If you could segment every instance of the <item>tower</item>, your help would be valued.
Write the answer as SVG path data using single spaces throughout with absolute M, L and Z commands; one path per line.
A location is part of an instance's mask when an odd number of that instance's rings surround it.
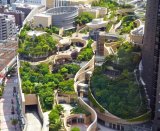
M 97 40 L 97 45 L 96 49 L 97 47 L 96 52 L 97 50 L 96 54 L 100 56 L 104 56 L 104 45 L 106 37 L 106 36 L 104 32 L 96 32 Z
M 143 72 L 142 73 L 143 80 L 145 84 L 145 88 L 147 89 L 147 92 L 151 109 L 152 109 L 153 129 L 155 131 L 160 131 L 160 56 L 159 58 L 160 54 L 160 0 L 148 0 L 147 3 L 146 19 L 145 26 L 145 30 L 143 42 L 142 57 Z

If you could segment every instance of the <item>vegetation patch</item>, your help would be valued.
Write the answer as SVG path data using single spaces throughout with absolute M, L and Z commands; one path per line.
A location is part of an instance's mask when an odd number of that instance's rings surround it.
M 134 21 L 138 18 L 134 15 L 127 15 L 129 16 L 124 16 L 122 19 L 122 23 L 120 31 L 120 34 L 129 33 L 130 33 L 130 31 L 136 27 L 136 25 Z
M 75 75 L 76 73 L 80 68 L 78 65 L 72 64 L 67 64 L 61 65 L 58 72 L 54 74 L 50 73 L 48 64 L 42 64 L 35 66 L 31 66 L 29 63 L 25 62 L 21 62 L 20 72 L 22 81 L 22 89 L 24 93 L 29 94 L 35 94 L 39 95 L 41 103 L 43 110 L 48 110 L 52 109 L 53 101 L 53 93 L 54 89 L 58 89 L 63 92 L 66 93 L 73 94 L 74 92 L 75 94 L 73 85 L 74 83 L 73 78 L 71 79 L 66 80 L 66 74 L 71 74 Z
M 49 123 L 50 121 L 49 126 L 49 131 L 59 131 L 60 130 L 62 126 L 62 122 L 60 116 L 64 110 L 62 106 L 60 105 L 56 105 L 51 111 L 49 114 Z
M 91 59 L 93 55 L 93 51 L 91 46 L 93 42 L 92 38 L 91 40 L 90 38 L 88 41 L 87 47 L 86 47 L 83 49 L 81 51 L 78 55 L 77 60 L 80 61 L 87 61 Z
M 35 57 L 48 56 L 50 52 L 51 54 L 56 48 L 56 46 L 55 46 L 57 42 L 56 40 L 52 38 L 53 37 L 48 34 L 48 33 L 38 36 L 35 35 L 33 36 L 32 37 L 27 35 L 27 32 L 30 31 L 31 28 L 30 27 L 26 25 L 21 31 L 21 32 L 19 36 L 19 47 L 18 51 L 22 57 Z
M 126 42 L 119 46 L 117 55 L 107 57 L 105 63 L 101 66 L 103 67 L 96 67 L 92 77 L 91 80 L 91 89 L 92 93 L 97 101 L 106 109 L 113 114 L 124 119 L 128 119 L 139 116 L 147 112 L 147 104 L 145 96 L 141 93 L 141 88 L 138 84 L 135 77 L 134 70 L 139 63 L 140 57 L 139 52 L 136 52 L 139 50 L 138 47 L 135 47 L 131 44 Z M 118 75 L 115 75 L 118 69 L 119 73 Z M 113 68 L 108 68 L 111 67 Z
M 96 6 L 105 7 L 113 11 L 114 10 L 119 9 L 123 9 L 130 8 L 128 9 L 133 8 L 133 6 L 128 4 L 122 4 L 124 5 L 119 4 L 115 1 L 111 0 L 98 0 L 100 1 L 96 1 L 92 2 L 92 6 Z
M 78 127 L 74 127 L 70 130 L 73 131 L 80 131 L 80 128 Z
M 49 71 L 48 65 L 46 64 L 42 64 L 35 66 L 31 66 L 29 63 L 25 62 L 21 62 L 20 72 L 22 81 L 22 89 L 25 94 L 35 94 L 39 95 L 41 104 L 44 111 L 52 109 L 53 101 L 53 91 L 63 79 L 63 77 L 61 77 L 57 74 L 51 74 Z
M 87 111 L 84 107 L 78 104 L 79 105 L 77 105 L 72 109 L 71 110 L 71 114 L 85 114 L 87 116 L 91 114 L 91 113 Z
M 76 17 L 75 22 L 75 23 L 81 25 L 79 26 L 84 25 L 87 23 L 91 22 L 94 17 L 93 15 L 87 12 L 84 12 L 82 13 L 78 16 Z

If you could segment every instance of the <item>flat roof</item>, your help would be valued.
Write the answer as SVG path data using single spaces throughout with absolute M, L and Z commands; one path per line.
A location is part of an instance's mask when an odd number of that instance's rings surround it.
M 46 17 L 50 17 L 52 16 L 44 13 L 41 13 L 39 14 L 33 15 L 35 16 Z
M 27 35 L 32 36 L 34 35 L 39 36 L 45 34 L 46 34 L 46 32 L 38 31 L 29 31 L 28 30 Z

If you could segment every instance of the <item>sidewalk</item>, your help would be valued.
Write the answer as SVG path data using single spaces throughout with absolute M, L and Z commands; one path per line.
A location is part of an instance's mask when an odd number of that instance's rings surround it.
M 13 126 L 11 122 L 12 122 L 11 119 L 17 119 L 18 117 L 16 110 L 17 108 L 16 98 L 17 97 L 13 96 L 13 87 L 15 86 L 17 90 L 15 91 L 18 91 L 17 86 L 17 76 L 15 76 L 7 80 L 6 87 L 5 85 L 4 90 L 2 98 L 0 100 L 0 130 L 3 131 L 15 131 L 15 127 Z M 16 131 L 20 131 L 19 125 L 17 123 L 16 127 Z M 11 112 L 13 107 L 14 107 L 14 112 L 16 113 L 12 114 Z M 13 104 L 11 103 L 11 99 L 13 99 Z

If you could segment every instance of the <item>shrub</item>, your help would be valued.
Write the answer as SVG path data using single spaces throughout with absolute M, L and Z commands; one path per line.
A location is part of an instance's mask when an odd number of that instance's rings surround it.
M 87 12 L 85 12 L 81 13 L 77 18 L 76 16 L 75 22 L 76 24 L 83 25 L 87 23 L 91 22 L 94 17 L 93 15 Z
M 80 131 L 80 128 L 76 127 L 74 127 L 70 130 L 73 131 Z

